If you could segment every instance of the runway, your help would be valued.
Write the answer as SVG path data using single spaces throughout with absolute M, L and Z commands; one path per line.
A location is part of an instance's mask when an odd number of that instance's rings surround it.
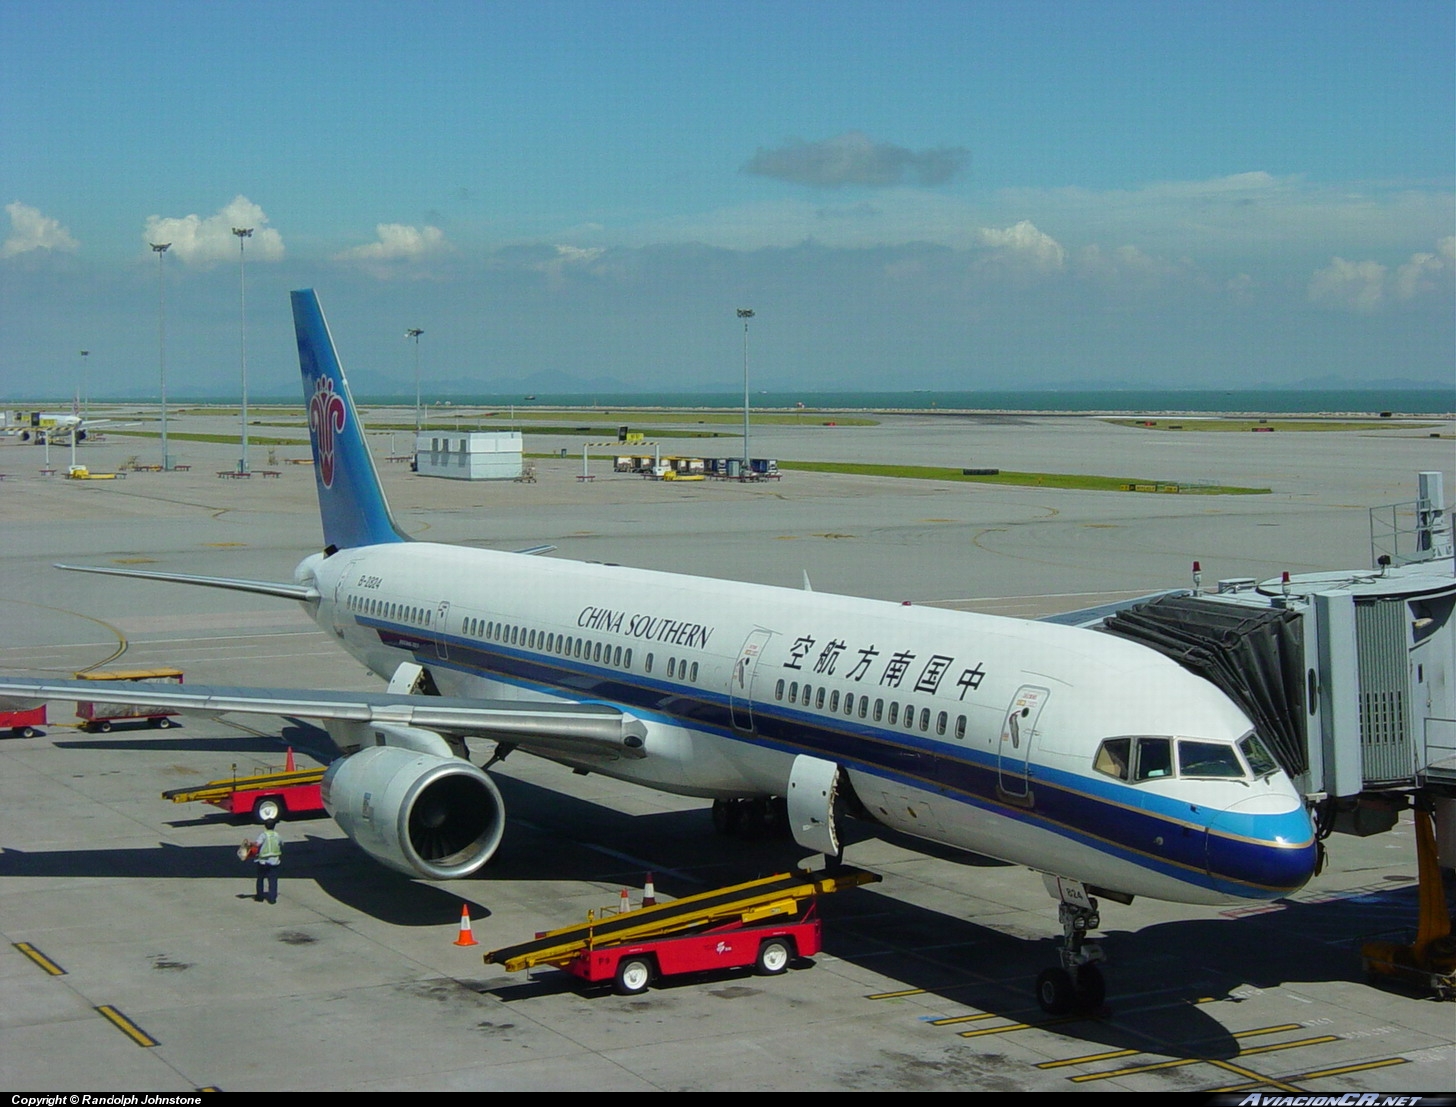
M 1329 867 L 1296 896 L 1261 909 L 1221 911 L 1144 901 L 1103 907 L 1109 1006 L 1097 1019 L 1048 1020 L 1030 994 L 1060 935 L 1055 905 L 1030 871 L 848 830 L 847 861 L 883 875 L 883 883 L 825 898 L 825 953 L 782 977 L 734 975 L 673 981 L 635 998 L 581 992 L 561 974 L 506 975 L 480 953 L 583 918 L 654 874 L 659 895 L 678 896 L 787 869 L 805 854 L 791 842 L 726 840 L 713 833 L 706 806 L 515 755 L 493 769 L 510 812 L 505 846 L 480 878 L 447 884 L 410 880 L 374 864 L 326 818 L 287 821 L 280 904 L 253 903 L 251 870 L 234 855 L 244 831 L 210 808 L 162 801 L 165 789 L 282 764 L 287 745 L 307 764 L 331 755 L 322 733 L 288 720 L 253 726 L 189 719 L 181 729 L 82 734 L 59 704 L 43 738 L 0 740 L 0 1066 L 13 1090 L 58 1092 L 236 1090 L 1019 1090 L 1425 1092 L 1448 1090 L 1456 1063 L 1450 1007 L 1374 988 L 1363 981 L 1357 948 L 1371 937 L 1405 937 L 1415 923 L 1415 854 L 1409 825 L 1370 839 L 1332 838 Z M 1454 499 L 1452 424 L 1362 432 L 1162 435 L 1069 415 L 988 422 L 903 415 L 869 428 L 774 427 L 755 434 L 755 455 L 1110 474 L 1270 487 L 1265 497 L 1078 492 L 796 473 L 766 484 L 652 482 L 605 473 L 581 483 L 580 439 L 527 437 L 527 449 L 569 456 L 536 460 L 536 484 L 436 481 L 384 462 L 389 436 L 373 442 L 391 503 L 404 529 L 421 538 L 509 549 L 554 542 L 558 556 L 655 568 L 854 594 L 1028 617 L 1188 584 L 1193 559 L 1214 580 L 1370 565 L 1369 508 L 1414 499 L 1417 471 L 1440 470 Z M 311 468 L 287 463 L 307 448 L 274 447 L 278 479 L 222 480 L 237 443 L 175 442 L 192 469 L 89 483 L 40 476 L 39 447 L 0 442 L 7 538 L 0 550 L 0 664 L 11 673 L 69 674 L 114 656 L 111 667 L 177 666 L 195 683 L 376 690 L 379 685 L 286 601 L 55 571 L 55 561 L 282 580 L 319 541 Z M 158 445 L 113 434 L 77 452 L 97 472 Z M 462 903 L 470 908 L 478 949 L 454 946 Z M 209 431 L 237 423 L 205 415 L 181 417 L 176 430 Z

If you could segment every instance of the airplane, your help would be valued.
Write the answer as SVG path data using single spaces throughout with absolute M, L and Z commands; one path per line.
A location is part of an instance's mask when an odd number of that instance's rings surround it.
M 3 427 L 3 433 L 17 436 L 23 441 L 32 441 L 38 445 L 70 443 L 73 439 L 78 442 L 87 440 L 89 431 L 110 422 L 110 420 L 89 420 L 74 410 L 67 414 L 15 411 L 15 421 Z
M 322 785 L 325 807 L 349 837 L 369 855 L 402 873 L 434 879 L 470 877 L 489 861 L 505 831 L 505 805 L 487 770 L 515 750 L 675 794 L 711 799 L 715 827 L 724 832 L 779 811 L 797 843 L 835 863 L 843 854 L 838 828 L 845 817 L 1033 869 L 1059 903 L 1059 963 L 1039 975 L 1036 998 L 1051 1013 L 1101 1007 L 1099 897 L 1129 904 L 1135 896 L 1212 905 L 1276 899 L 1303 887 L 1315 869 L 1319 845 L 1304 801 L 1241 709 L 1211 684 L 1146 646 L 1074 626 L 943 610 L 809 591 L 561 559 L 412 541 L 390 513 L 327 323 L 313 289 L 291 297 L 325 544 L 296 567 L 290 584 L 83 565 L 60 568 L 246 591 L 294 600 L 348 652 L 389 683 L 378 693 L 146 686 L 137 701 L 211 714 L 242 712 L 319 719 L 346 753 L 329 766 Z M 0 680 L 0 695 L 73 698 L 85 682 Z M 466 737 L 494 739 L 495 749 L 482 767 L 467 759 Z

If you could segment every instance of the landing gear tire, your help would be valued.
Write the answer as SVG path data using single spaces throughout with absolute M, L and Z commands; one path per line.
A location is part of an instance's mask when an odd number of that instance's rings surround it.
M 648 989 L 652 978 L 652 970 L 649 962 L 642 958 L 626 958 L 619 964 L 614 980 L 614 991 L 619 995 L 628 996 L 640 994 Z
M 756 960 L 756 972 L 761 975 L 777 975 L 786 971 L 792 959 L 792 949 L 788 941 L 784 939 L 775 938 L 764 941 L 759 948 Z
M 730 799 L 718 799 L 713 801 L 712 810 L 712 818 L 714 830 L 719 834 L 725 836 L 734 836 L 738 831 L 741 813 L 741 808 L 739 801 Z
M 1036 985 L 1036 995 L 1039 1004 L 1048 1015 L 1061 1015 L 1069 1013 L 1075 1007 L 1077 1000 L 1077 993 L 1071 974 L 1061 967 L 1044 970 L 1039 976 Z
M 1105 1001 L 1106 989 L 1104 977 L 1096 965 L 1088 964 L 1077 969 L 1075 980 L 1076 1007 L 1085 1012 L 1095 1012 L 1101 1009 Z

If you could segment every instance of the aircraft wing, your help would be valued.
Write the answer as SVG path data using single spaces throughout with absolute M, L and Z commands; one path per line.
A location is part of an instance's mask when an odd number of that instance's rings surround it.
M 561 704 L 406 695 L 386 692 L 368 693 L 137 683 L 115 681 L 0 679 L 0 697 L 22 700 L 104 700 L 108 703 L 159 707 L 212 716 L 231 713 L 288 716 L 311 719 L 415 727 L 446 735 L 484 737 L 530 751 L 600 757 L 643 758 L 645 730 L 642 723 L 614 706 L 590 704 Z

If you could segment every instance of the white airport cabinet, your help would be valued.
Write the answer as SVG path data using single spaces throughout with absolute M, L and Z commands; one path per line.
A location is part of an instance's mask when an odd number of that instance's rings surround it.
M 415 470 L 422 475 L 467 480 L 516 480 L 522 475 L 523 437 L 519 432 L 466 432 L 421 431 L 417 434 L 415 444 Z

